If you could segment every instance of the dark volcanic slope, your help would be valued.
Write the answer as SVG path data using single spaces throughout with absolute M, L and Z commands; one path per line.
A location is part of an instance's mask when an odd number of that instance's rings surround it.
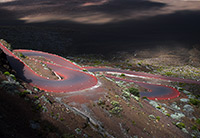
M 0 3 L 0 37 L 5 39 L 14 44 L 14 48 L 22 48 L 39 50 L 62 54 L 69 54 L 98 53 L 106 55 L 121 51 L 133 51 L 137 49 L 151 48 L 163 46 L 173 48 L 177 46 L 184 47 L 191 47 L 194 45 L 199 44 L 200 28 L 200 10 L 197 8 L 200 2 L 175 1 L 174 3 L 170 3 L 170 1 L 163 0 L 157 1 L 159 0 L 119 0 L 101 1 L 89 0 L 85 1 L 77 0 L 57 0 L 44 0 L 46 1 L 34 0 L 27 1 L 23 0 L 19 0 L 17 1 Z

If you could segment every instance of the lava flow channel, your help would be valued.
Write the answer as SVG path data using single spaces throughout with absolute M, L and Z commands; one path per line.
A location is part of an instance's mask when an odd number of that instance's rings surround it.
M 46 58 L 49 62 L 45 62 L 46 65 L 59 75 L 64 78 L 60 80 L 51 80 L 41 76 L 37 74 L 28 66 L 20 59 L 0 43 L 0 48 L 7 54 L 7 58 L 11 66 L 16 72 L 17 75 L 22 79 L 30 83 L 31 85 L 36 86 L 42 90 L 53 92 L 70 92 L 77 91 L 85 89 L 90 88 L 96 85 L 98 81 L 96 77 L 88 73 L 81 71 L 85 69 L 61 57 L 56 55 L 38 51 L 30 50 L 15 50 L 16 52 L 20 52 L 26 56 L 32 56 L 36 57 L 38 56 Z M 140 92 L 140 95 L 148 97 L 150 99 L 157 99 L 159 100 L 170 99 L 178 97 L 180 94 L 176 89 L 168 86 L 162 85 L 151 84 L 127 79 L 119 78 L 110 75 L 106 75 L 106 77 L 117 80 L 120 80 L 128 82 L 134 82 L 142 87 L 143 87 L 151 91 L 147 92 Z M 108 72 L 123 73 L 137 77 L 144 77 L 158 79 L 162 79 L 166 80 L 183 82 L 190 83 L 195 83 L 199 84 L 199 82 L 192 80 L 188 80 L 177 78 L 160 76 L 146 73 L 129 71 L 111 68 L 101 67 L 84 67 L 91 72 Z

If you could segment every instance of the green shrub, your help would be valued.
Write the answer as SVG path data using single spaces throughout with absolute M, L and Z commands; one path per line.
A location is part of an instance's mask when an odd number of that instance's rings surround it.
M 111 105 L 113 105 L 115 107 L 120 106 L 119 102 L 113 100 L 112 102 L 111 100 Z
M 163 71 L 163 68 L 157 68 L 157 72 L 159 72 Z
M 191 104 L 196 105 L 200 104 L 200 100 L 196 99 L 192 99 L 191 97 L 190 102 Z
M 163 108 L 160 106 L 155 107 L 158 109 L 159 109 Z
M 145 99 L 148 100 L 150 100 L 145 96 L 143 96 L 142 99 L 145 100 Z
M 121 109 L 120 105 L 118 101 L 113 101 L 115 100 L 111 101 L 111 105 L 113 106 L 111 110 L 109 112 L 113 114 L 118 114 L 122 111 L 122 107 Z
M 25 58 L 26 56 L 21 53 L 19 53 L 19 55 L 21 58 Z
M 7 70 L 5 73 L 4 71 L 4 75 L 9 76 L 10 74 Z
M 130 93 L 129 92 L 123 91 L 122 96 L 129 100 L 130 100 Z
M 127 65 L 130 67 L 133 65 L 129 63 Z
M 194 96 L 197 98 L 200 98 L 200 94 Z
M 86 69 L 84 69 L 81 71 L 88 72 L 88 70 Z
M 143 108 L 143 104 L 140 102 L 139 101 L 139 105 L 142 109 Z
M 185 128 L 185 124 L 181 122 L 177 122 L 179 123 L 176 123 L 176 126 L 181 129 L 184 128 Z
M 168 113 L 167 112 L 166 116 L 170 117 L 170 114 Z
M 171 72 L 165 72 L 165 75 L 168 76 L 172 76 L 174 74 Z
M 105 100 L 102 100 L 102 98 L 99 98 L 98 102 L 96 103 L 100 106 L 105 105 Z
M 140 66 L 143 64 L 140 62 L 136 63 Z
M 196 121 L 196 123 L 200 125 L 200 119 L 199 117 Z
M 138 89 L 133 87 L 132 87 L 128 89 L 129 92 L 134 95 L 138 97 L 140 97 L 140 94 Z
M 194 125 L 190 128 L 193 130 L 198 130 L 197 126 L 195 125 Z
M 24 91 L 19 93 L 20 98 L 21 97 L 25 97 L 27 94 L 30 94 L 30 92 L 26 90 L 24 90 Z
M 122 73 L 120 76 L 123 77 L 126 75 Z
M 177 89 L 180 91 L 184 91 L 186 89 L 182 88 Z
M 112 108 L 109 112 L 113 114 L 119 114 L 122 110 L 122 108 L 120 107 L 116 107 Z
M 59 113 L 57 113 L 56 116 L 57 119 L 59 117 Z
M 11 74 L 7 71 L 3 73 L 5 74 L 3 75 L 10 76 L 13 80 L 17 80 L 16 79 L 15 75 Z
M 156 116 L 156 118 L 159 122 L 160 120 L 160 116 Z
M 10 73 L 10 77 L 14 80 L 16 80 L 16 79 L 15 75 L 11 74 Z
M 179 85 L 182 87 L 186 86 L 188 84 L 184 83 L 181 83 L 180 81 Z
M 54 112 L 52 110 L 51 114 L 52 118 L 54 116 Z
M 97 65 L 101 64 L 103 62 L 99 60 L 95 60 L 94 63 Z
M 173 125 L 176 125 L 176 122 L 172 122 Z
M 39 99 L 39 97 L 38 96 L 34 96 L 35 99 Z
M 39 103 L 36 108 L 38 110 L 40 110 L 42 107 L 41 103 L 40 105 Z

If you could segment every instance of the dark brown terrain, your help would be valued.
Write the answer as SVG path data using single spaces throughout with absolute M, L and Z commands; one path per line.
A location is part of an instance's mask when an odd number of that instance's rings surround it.
M 0 136 L 3 138 L 8 138 L 12 137 L 16 138 L 39 137 L 65 138 L 78 137 L 115 137 L 119 138 L 126 137 L 163 137 L 161 138 L 168 137 L 199 137 L 199 131 L 200 125 L 198 121 L 200 117 L 199 114 L 199 94 L 200 86 L 196 85 L 170 82 L 152 79 L 150 80 L 141 80 L 138 78 L 134 78 L 137 80 L 168 85 L 178 88 L 181 92 L 180 97 L 171 100 L 153 101 L 133 96 L 124 91 L 126 88 L 135 87 L 144 92 L 144 88 L 137 86 L 136 84 L 117 82 L 109 80 L 102 74 L 96 74 L 99 81 L 99 85 L 98 87 L 77 92 L 67 93 L 51 93 L 42 91 L 35 87 L 31 86 L 17 77 L 15 82 L 15 77 L 4 72 L 16 73 L 9 67 L 5 54 L 1 51 L 1 67 L 0 104 L 1 104 L 0 109 Z M 174 68 L 184 67 L 186 65 L 182 62 L 178 65 L 173 65 L 174 62 L 166 62 L 171 59 L 174 60 L 173 56 L 156 55 L 156 57 L 147 56 L 147 51 L 140 51 L 136 57 L 129 56 L 125 59 L 114 59 L 119 61 L 117 62 L 110 62 L 92 57 L 71 57 L 71 59 L 82 65 L 101 66 L 107 65 L 114 67 L 150 72 L 160 74 L 163 72 L 169 72 L 170 67 L 174 67 L 171 74 L 163 74 L 173 76 L 182 74 L 181 71 L 174 71 Z M 27 58 L 19 57 L 23 60 L 34 70 L 39 74 L 44 74 L 44 77 L 49 77 L 53 79 L 56 79 L 54 75 L 39 64 L 33 62 Z M 191 66 L 194 70 L 190 76 L 181 76 L 192 79 L 198 79 L 199 74 L 194 72 L 199 71 L 199 67 L 191 64 L 186 66 Z M 167 61 L 160 64 L 158 58 Z M 188 99 L 190 101 L 184 102 L 180 101 L 184 98 Z M 161 65 L 165 70 L 159 71 L 158 69 Z M 153 62 L 147 65 L 145 62 L 149 60 Z M 180 62 L 179 58 L 176 57 L 177 62 Z M 185 125 L 179 125 L 178 121 Z M 191 101 L 195 99 L 197 103 Z M 186 104 L 189 108 L 185 108 Z M 196 48 L 195 52 L 198 53 Z M 145 53 L 146 57 L 142 54 Z
M 190 79 L 200 81 L 200 10 L 200 2 L 191 0 L 97 0 L 0 0 L 0 38 L 4 39 L 10 43 L 14 49 L 32 49 L 56 54 L 68 59 L 82 66 L 106 66 L 167 76 Z M 177 88 L 181 93 L 179 97 L 171 100 L 154 101 L 131 94 L 128 89 L 133 87 L 140 91 L 147 91 L 147 90 L 133 83 L 116 82 L 105 77 L 107 75 L 100 72 L 95 74 L 99 82 L 98 86 L 94 88 L 76 92 L 66 93 L 55 93 L 45 92 L 23 81 L 12 69 L 7 61 L 5 54 L 0 49 L 0 138 L 85 138 L 89 137 L 96 138 L 101 137 L 110 138 L 114 137 L 119 138 L 193 138 L 200 138 L 200 87 L 199 85 L 151 79 L 132 78 L 135 80 L 149 82 L 155 84 L 161 84 Z M 28 57 L 24 58 L 20 57 L 33 70 L 38 74 L 51 79 L 57 79 L 50 68 L 32 60 Z M 7 45 L 6 41 L 0 40 L 5 45 Z M 120 76 L 126 79 L 127 76 Z M 20 56 L 20 52 L 15 54 Z

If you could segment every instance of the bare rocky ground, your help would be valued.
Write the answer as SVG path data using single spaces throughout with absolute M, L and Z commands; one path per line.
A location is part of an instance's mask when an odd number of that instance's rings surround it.
M 200 101 L 199 96 L 200 86 L 197 85 L 157 80 L 144 80 L 152 83 L 169 85 L 177 88 L 181 93 L 180 97 L 171 100 L 157 101 L 149 100 L 144 97 L 142 98 L 132 95 L 127 89 L 133 87 L 142 92 L 144 89 L 132 83 L 117 82 L 106 78 L 105 74 L 99 73 L 95 74 L 99 81 L 98 87 L 82 91 L 67 93 L 51 93 L 42 91 L 35 87 L 31 86 L 14 76 L 15 72 L 11 70 L 6 60 L 5 54 L 1 52 L 1 68 L 0 101 L 0 129 L 0 135 L 2 138 L 13 137 L 19 138 L 36 137 L 68 138 L 75 137 L 92 137 L 96 138 L 101 137 L 112 137 L 123 138 L 130 137 L 134 138 L 173 137 L 200 137 L 199 128 L 200 130 Z M 145 51 L 140 51 L 134 55 L 126 53 L 116 58 L 114 56 L 111 62 L 103 59 L 89 56 L 73 57 L 68 57 L 81 65 L 108 66 L 126 69 L 142 71 L 172 76 L 177 74 L 183 77 L 198 80 L 199 70 L 198 54 L 198 49 L 191 51 L 189 53 L 197 52 L 196 56 L 188 57 L 165 52 L 168 55 L 160 54 L 156 55 Z M 34 70 L 39 74 L 52 79 L 56 79 L 55 75 L 41 62 L 36 62 L 26 57 L 20 57 Z M 188 66 L 195 70 L 189 76 L 181 74 L 184 66 Z M 192 63 L 184 58 L 189 58 L 194 61 Z M 172 73 L 165 74 L 169 69 Z M 161 72 L 158 68 L 164 68 Z M 173 71 L 178 68 L 180 71 Z M 191 72 L 189 67 L 188 72 Z M 176 69 L 171 69 L 173 67 Z

